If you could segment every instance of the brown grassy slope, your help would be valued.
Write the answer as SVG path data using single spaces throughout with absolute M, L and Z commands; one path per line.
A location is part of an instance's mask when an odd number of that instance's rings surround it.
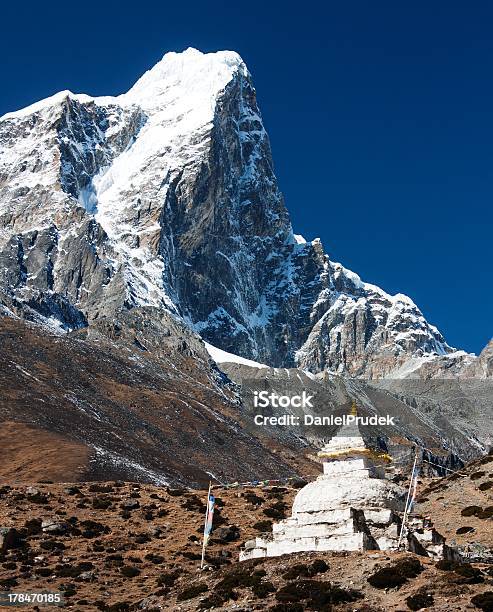
M 19 423 L 10 421 L 1 423 L 0 430 L 0 472 L 4 481 L 9 482 L 35 482 L 41 480 L 48 480 L 57 481 L 66 480 L 77 481 L 86 470 L 91 453 L 91 449 L 84 445 L 64 438 L 58 435 Z
M 303 456 L 284 446 L 272 443 L 271 448 L 245 431 L 240 420 L 241 411 L 231 390 L 219 380 L 210 363 L 189 354 L 186 343 L 182 352 L 169 350 L 159 357 L 133 343 L 131 338 L 119 344 L 104 338 L 88 339 L 70 336 L 58 336 L 22 321 L 0 317 L 0 423 L 15 422 L 47 433 L 39 436 L 39 454 L 31 453 L 32 466 L 23 468 L 24 475 L 67 481 L 75 479 L 72 461 L 66 462 L 66 448 L 91 447 L 91 453 L 77 456 L 85 466 L 79 478 L 94 479 L 124 478 L 135 481 L 164 481 L 200 486 L 209 481 L 209 471 L 225 481 L 244 480 L 292 475 Z M 15 478 L 15 467 L 5 455 L 0 464 L 0 477 Z M 52 444 L 48 456 L 44 445 L 48 435 L 54 434 L 64 441 L 57 456 Z M 21 453 L 26 443 L 19 435 L 19 449 L 12 448 L 10 453 Z M 58 465 L 56 476 L 48 465 Z
M 475 542 L 488 549 L 493 549 L 493 455 L 489 455 L 468 464 L 458 473 L 433 482 L 420 493 L 416 510 L 424 515 L 430 514 L 433 518 L 436 529 L 446 536 L 449 542 L 455 540 L 460 546 Z M 461 533 L 465 527 L 471 527 L 472 531 Z M 475 514 L 468 514 L 473 510 Z

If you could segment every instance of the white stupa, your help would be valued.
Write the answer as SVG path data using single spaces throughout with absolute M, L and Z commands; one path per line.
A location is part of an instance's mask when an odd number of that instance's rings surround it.
M 246 543 L 244 550 L 240 554 L 240 561 L 254 558 L 275 556 L 304 551 L 328 551 L 397 550 L 401 521 L 398 513 L 404 510 L 406 490 L 385 479 L 384 469 L 376 465 L 389 457 L 380 455 L 367 447 L 355 424 L 343 426 L 318 454 L 323 460 L 323 474 L 300 490 L 294 500 L 291 517 L 274 524 L 272 536 L 268 537 L 258 537 Z

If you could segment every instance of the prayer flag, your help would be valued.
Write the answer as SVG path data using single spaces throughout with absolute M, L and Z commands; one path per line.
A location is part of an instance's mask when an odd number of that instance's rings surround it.
M 212 529 L 215 498 L 211 491 L 212 487 L 210 483 L 209 487 L 205 518 L 204 531 L 203 544 L 202 551 L 201 568 L 203 567 L 205 556 L 205 549 L 207 545 Z
M 207 546 L 207 544 L 210 534 L 212 530 L 213 518 L 215 499 L 214 495 L 210 493 L 208 497 L 204 530 L 204 540 Z

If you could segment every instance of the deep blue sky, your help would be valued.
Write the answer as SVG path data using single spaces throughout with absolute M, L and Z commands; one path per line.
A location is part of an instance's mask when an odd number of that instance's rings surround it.
M 411 3 L 368 1 L 287 3 L 283 2 L 172 2 L 139 0 L 131 3 L 87 0 L 83 2 L 15 2 L 2 5 L 0 114 L 26 105 L 64 88 L 95 95 L 122 93 L 168 50 L 181 50 L 191 45 L 204 51 L 227 49 L 239 51 L 253 74 L 265 123 L 270 135 L 278 178 L 293 220 L 294 230 L 309 239 L 320 236 L 330 256 L 388 291 L 408 293 L 451 344 L 477 353 L 493 335 L 492 238 L 493 158 L 493 5 L 487 2 L 417 1 Z

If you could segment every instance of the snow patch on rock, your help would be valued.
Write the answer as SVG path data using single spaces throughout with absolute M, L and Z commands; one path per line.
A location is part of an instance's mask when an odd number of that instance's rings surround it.
M 222 350 L 209 344 L 210 343 L 205 342 L 206 349 L 211 357 L 217 364 L 228 363 L 235 363 L 251 367 L 260 368 L 268 368 L 269 366 L 242 357 Z

